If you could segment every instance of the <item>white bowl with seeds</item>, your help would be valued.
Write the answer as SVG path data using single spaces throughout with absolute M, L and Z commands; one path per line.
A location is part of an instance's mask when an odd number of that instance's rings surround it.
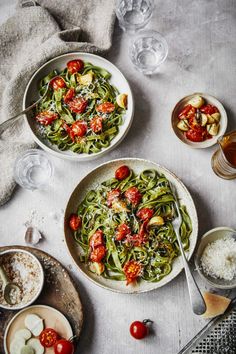
M 7 277 L 9 282 L 14 283 L 20 289 L 16 293 L 13 291 L 8 295 L 13 297 L 11 304 L 6 302 L 6 298 L 4 295 L 4 289 L 6 285 L 2 278 L 0 276 L 0 307 L 10 310 L 18 310 L 26 307 L 30 305 L 37 299 L 41 292 L 44 284 L 44 272 L 41 264 L 37 258 L 31 253 L 22 249 L 10 249 L 0 253 L 0 265 Z

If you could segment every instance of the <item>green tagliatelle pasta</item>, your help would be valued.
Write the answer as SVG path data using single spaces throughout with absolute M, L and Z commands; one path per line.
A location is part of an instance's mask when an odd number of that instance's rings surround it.
M 91 249 L 89 243 L 91 236 L 98 230 L 102 230 L 106 249 L 106 254 L 102 261 L 104 265 L 102 275 L 106 278 L 117 280 L 126 280 L 123 268 L 128 261 L 133 260 L 138 261 L 142 268 L 142 271 L 139 278 L 149 282 L 157 282 L 171 272 L 173 261 L 179 254 L 179 249 L 172 223 L 176 215 L 174 203 L 174 197 L 167 178 L 163 175 L 159 175 L 155 169 L 143 170 L 139 175 L 135 175 L 131 170 L 129 177 L 121 181 L 114 178 L 108 180 L 104 182 L 95 189 L 88 192 L 85 198 L 78 208 L 78 214 L 82 220 L 82 224 L 80 229 L 74 233 L 76 242 L 80 245 L 81 250 L 80 257 L 81 261 L 91 265 L 90 258 Z M 147 226 L 147 237 L 144 243 L 137 247 L 132 244 L 132 237 L 140 232 L 143 222 L 137 215 L 138 211 L 144 208 L 152 209 L 153 215 Z M 185 250 L 189 249 L 189 240 L 192 230 L 192 224 L 185 206 L 181 205 L 182 223 L 180 230 L 181 239 Z M 125 193 L 130 187 L 136 187 L 142 195 L 140 202 L 137 206 L 133 206 L 126 198 Z M 109 192 L 114 189 L 118 189 L 122 192 L 119 198 L 120 207 L 118 212 L 115 204 L 110 207 L 107 204 L 107 197 Z M 131 235 L 128 240 L 125 238 L 120 241 L 116 240 L 117 227 L 125 222 L 131 228 Z M 164 221 L 158 224 L 152 223 L 156 219 Z
M 55 70 L 41 80 L 39 90 L 41 96 L 47 93 L 43 100 L 39 103 L 36 109 L 36 119 L 40 126 L 40 131 L 46 139 L 63 151 L 70 150 L 76 153 L 86 153 L 88 154 L 97 153 L 103 148 L 107 148 L 119 131 L 119 126 L 123 124 L 123 118 L 126 108 L 127 98 L 124 93 L 122 105 L 117 98 L 122 96 L 114 86 L 110 82 L 111 74 L 104 69 L 85 62 L 83 68 L 80 72 L 71 73 L 67 68 L 60 73 Z M 86 101 L 86 108 L 80 113 L 73 111 L 70 105 L 71 101 L 82 100 Z M 97 107 L 104 103 L 114 104 L 112 112 L 106 112 L 96 111 Z M 53 77 L 59 77 L 62 81 L 63 87 L 53 88 L 53 85 L 47 85 Z M 95 117 L 99 117 L 101 128 L 93 129 L 91 122 Z M 83 122 L 86 131 L 79 132 L 75 123 Z M 64 99 L 69 90 L 74 93 L 70 101 Z M 78 106 L 78 102 L 74 103 Z

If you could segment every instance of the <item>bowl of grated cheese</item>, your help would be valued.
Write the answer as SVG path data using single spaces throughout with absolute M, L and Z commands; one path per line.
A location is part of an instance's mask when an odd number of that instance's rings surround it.
M 210 285 L 216 288 L 225 289 L 229 289 L 236 288 L 236 230 L 226 227 L 218 227 L 209 231 L 203 235 L 201 239 L 196 253 L 195 260 L 195 264 L 198 271 L 201 277 L 207 281 Z

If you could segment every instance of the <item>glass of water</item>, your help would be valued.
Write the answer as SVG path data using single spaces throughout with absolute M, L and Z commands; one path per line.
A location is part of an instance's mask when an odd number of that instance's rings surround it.
M 138 33 L 131 44 L 129 52 L 130 58 L 135 67 L 145 75 L 150 75 L 156 72 L 159 66 L 166 60 L 168 53 L 168 45 L 164 37 L 159 33 L 155 31 L 151 30 L 145 30 Z
M 48 188 L 51 178 L 53 174 L 53 166 L 51 162 L 48 158 L 46 153 L 41 150 L 35 149 L 31 149 L 26 151 L 16 159 L 14 167 L 14 178 L 17 183 L 25 189 L 34 190 L 36 189 L 43 190 Z
M 120 27 L 125 31 L 129 31 L 134 32 L 140 29 L 144 28 L 151 18 L 153 12 L 154 6 L 154 0 L 116 0 L 116 14 L 119 21 Z

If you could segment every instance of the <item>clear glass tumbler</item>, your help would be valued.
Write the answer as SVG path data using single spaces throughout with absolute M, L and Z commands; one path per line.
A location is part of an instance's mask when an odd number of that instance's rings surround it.
M 26 151 L 16 159 L 14 167 L 14 178 L 17 183 L 22 187 L 26 189 L 33 190 L 38 189 L 43 190 L 47 189 L 50 183 L 51 178 L 53 174 L 53 166 L 51 162 L 48 158 L 46 153 L 41 150 L 37 149 L 31 149 Z
M 154 6 L 154 0 L 116 0 L 116 14 L 119 21 L 120 27 L 125 31 L 135 32 L 140 29 L 144 28 L 151 18 L 153 12 Z
M 166 60 L 168 53 L 168 45 L 164 37 L 159 33 L 155 31 L 151 30 L 145 30 L 138 33 L 138 34 L 134 39 L 130 47 L 129 53 L 131 61 L 137 69 L 146 75 L 150 75 L 156 72 L 159 66 Z

